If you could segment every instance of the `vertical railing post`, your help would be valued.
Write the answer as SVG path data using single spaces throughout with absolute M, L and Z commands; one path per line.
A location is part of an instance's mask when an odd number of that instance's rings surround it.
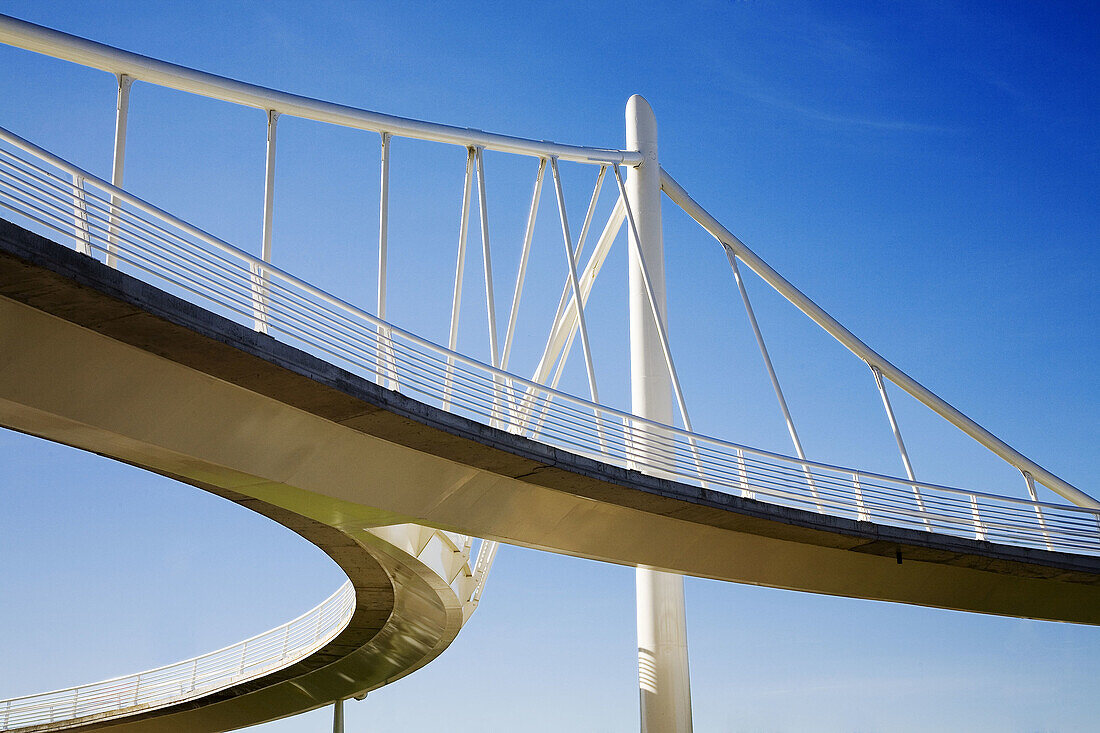
M 853 484 L 857 506 L 857 521 L 870 521 L 870 516 L 866 508 L 863 492 L 858 473 L 852 473 Z
M 290 633 L 291 629 L 290 625 L 287 625 L 283 641 L 281 658 L 285 658 L 287 655 L 289 647 Z
M 73 205 L 74 227 L 77 244 L 76 251 L 91 256 L 92 252 L 86 200 L 83 177 L 73 173 Z
M 1038 504 L 1038 497 L 1033 477 L 1028 471 L 1021 471 L 1023 475 L 1029 495 L 1032 501 L 1036 502 L 1035 511 L 1039 526 L 1044 537 L 1045 544 L 1048 550 L 1054 550 L 1053 546 L 1050 540 L 1050 536 L 1042 509 Z
M 741 494 L 743 498 L 755 499 L 755 494 L 750 488 L 748 483 L 747 472 L 742 449 L 736 449 L 735 453 L 738 470 L 739 481 L 741 488 Z
M 264 202 L 261 253 L 261 259 L 265 262 L 271 263 L 271 248 L 274 212 L 274 196 L 275 162 L 277 123 L 279 113 L 274 110 L 267 110 L 267 124 Z M 266 271 L 261 267 L 253 265 L 252 270 L 253 314 L 255 322 L 255 330 L 262 333 L 267 333 L 268 329 L 267 297 L 268 287 Z
M 656 321 L 665 314 L 652 312 L 642 265 L 648 270 L 656 308 L 665 311 L 666 305 L 661 209 L 660 174 L 657 153 L 657 126 L 651 107 L 641 96 L 633 95 L 626 107 L 627 149 L 640 151 L 645 157 L 640 165 L 629 170 L 625 187 L 630 208 L 634 212 L 637 240 L 629 253 L 630 342 L 632 411 L 639 416 L 665 425 L 672 422 L 672 399 L 670 378 L 663 354 Z M 636 570 L 639 683 L 642 733 L 681 733 L 691 730 L 691 716 L 683 577 L 644 566 Z M 636 237 L 633 229 L 627 236 Z
M 970 494 L 970 501 L 972 520 L 974 524 L 974 530 L 975 540 L 986 540 L 986 534 L 982 522 L 978 506 L 976 494 Z
M 129 100 L 132 78 L 126 74 L 117 74 L 116 128 L 115 133 L 111 184 L 118 188 L 123 188 Z M 111 267 L 117 267 L 117 260 L 115 253 L 117 247 L 119 219 L 118 215 L 119 199 L 112 194 L 108 246 L 106 264 Z

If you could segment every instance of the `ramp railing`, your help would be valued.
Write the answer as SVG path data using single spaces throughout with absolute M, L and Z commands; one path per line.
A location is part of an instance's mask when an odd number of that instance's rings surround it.
M 348 624 L 355 609 L 355 593 L 352 583 L 348 582 L 318 605 L 293 620 L 250 638 L 203 655 L 157 668 L 89 684 L 0 701 L 0 730 L 13 730 L 63 721 L 96 720 L 135 713 L 212 693 L 289 665 L 312 654 L 337 636 Z

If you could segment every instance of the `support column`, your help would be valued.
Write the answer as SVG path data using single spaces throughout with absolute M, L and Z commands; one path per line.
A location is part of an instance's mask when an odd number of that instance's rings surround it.
M 682 576 L 640 566 L 636 572 L 639 683 L 642 733 L 688 733 L 692 730 L 687 652 L 686 618 Z M 628 102 L 626 110 L 626 149 L 642 151 L 645 160 L 637 167 L 629 169 L 626 184 L 627 195 L 640 240 L 638 248 L 649 272 L 657 306 L 667 325 L 661 209 L 660 174 L 657 153 L 657 125 L 651 108 L 642 96 L 633 95 Z M 659 334 L 646 292 L 644 279 L 634 246 L 629 249 L 630 342 L 632 411 L 635 415 L 669 425 L 673 419 L 670 375 L 664 361 Z M 635 438 L 644 451 L 657 448 Z
M 333 705 L 333 733 L 344 733 L 344 721 L 343 700 L 341 699 L 335 701 Z

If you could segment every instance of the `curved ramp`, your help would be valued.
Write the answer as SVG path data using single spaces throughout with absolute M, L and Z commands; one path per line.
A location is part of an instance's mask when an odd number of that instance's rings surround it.
M 223 731 L 266 722 L 360 695 L 409 674 L 435 658 L 453 641 L 471 610 L 472 577 L 466 538 L 412 524 L 358 530 L 335 527 L 280 506 L 192 479 L 182 479 L 266 516 L 301 535 L 327 553 L 349 577 L 348 582 L 320 605 L 282 626 L 217 651 L 163 667 L 91 684 L 0 702 L 0 730 L 28 733 L 109 729 L 121 732 Z
M 1095 511 L 1063 508 L 1081 520 L 1080 530 L 1054 535 L 1055 506 L 1023 503 L 1026 510 L 1043 509 L 1048 537 L 1083 547 L 1073 553 L 1042 549 L 1043 535 L 1028 544 L 960 536 L 941 518 L 934 532 L 923 528 L 919 515 L 906 526 L 813 511 L 814 496 L 806 494 L 804 508 L 727 493 L 641 473 L 542 443 L 415 401 L 9 224 L 4 230 L 0 274 L 0 350 L 10 355 L 0 367 L 0 420 L 6 426 L 110 456 L 188 481 L 218 485 L 346 529 L 416 522 L 541 549 L 631 565 L 645 565 L 705 577 L 816 592 L 998 614 L 1100 624 L 1100 558 L 1096 557 Z M 888 508 L 864 505 L 872 520 Z M 747 488 L 775 492 L 756 479 Z

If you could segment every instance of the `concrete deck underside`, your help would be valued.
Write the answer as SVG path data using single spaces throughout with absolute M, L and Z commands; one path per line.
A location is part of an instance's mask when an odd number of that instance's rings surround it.
M 0 425 L 135 464 L 209 490 L 235 493 L 348 532 L 391 523 L 414 522 L 525 546 L 627 565 L 642 564 L 696 576 L 821 593 L 1014 616 L 1100 624 L 1100 558 L 1021 548 L 826 516 L 667 481 L 577 456 L 425 405 L 228 320 L 9 223 L 0 221 Z

